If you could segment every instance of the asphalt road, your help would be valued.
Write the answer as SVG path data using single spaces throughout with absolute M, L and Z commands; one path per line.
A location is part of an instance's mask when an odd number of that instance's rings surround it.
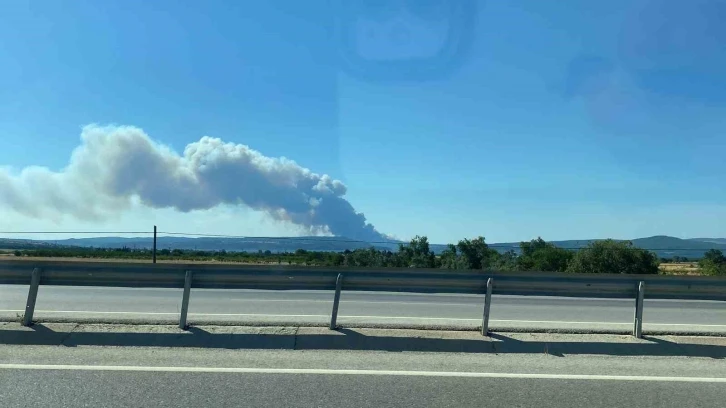
M 190 302 L 190 322 L 210 320 L 293 322 L 300 323 L 324 323 L 329 317 L 333 293 L 321 291 L 281 291 L 209 290 L 193 289 Z M 338 321 L 350 324 L 360 323 L 417 324 L 433 324 L 473 326 L 481 324 L 483 296 L 468 295 L 373 293 L 343 291 Z M 176 319 L 180 309 L 181 291 L 176 289 L 140 289 L 64 287 L 40 286 L 35 316 L 39 318 L 51 318 L 61 316 L 71 319 L 75 317 L 117 318 Z M 603 329 L 632 327 L 634 301 L 626 299 L 601 299 L 501 296 L 494 295 L 491 316 L 492 327 L 536 326 Z M 681 329 L 700 331 L 726 332 L 726 303 L 711 301 L 682 301 L 646 299 L 644 313 L 645 328 L 677 331 Z M 23 313 L 28 286 L 0 286 L 0 314 L 6 317 Z
M 527 407 L 720 407 L 726 398 L 726 369 L 720 361 L 688 358 L 560 357 L 537 355 L 465 355 L 454 353 L 413 353 L 282 351 L 230 350 L 86 347 L 82 348 L 35 346 L 2 346 L 0 350 L 0 395 L 4 407 L 173 407 L 182 406 L 329 407 L 352 406 L 390 407 L 410 406 L 453 407 L 508 406 Z
M 621 406 L 658 407 L 715 407 L 723 403 L 726 393 L 723 383 L 690 383 L 615 381 L 491 378 L 464 378 L 370 375 L 166 373 L 146 372 L 97 372 L 77 371 L 57 373 L 51 370 L 11 370 L 0 373 L 4 390 L 3 400 L 6 407 L 112 407 L 160 407 L 198 406 L 229 407 L 253 406 L 258 407 L 328 407 L 355 406 L 386 407 L 477 407 L 486 406 L 578 407 L 610 407 Z

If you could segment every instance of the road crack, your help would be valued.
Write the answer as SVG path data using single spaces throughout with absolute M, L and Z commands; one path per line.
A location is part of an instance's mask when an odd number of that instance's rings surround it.
M 80 324 L 75 324 L 71 330 L 64 336 L 63 337 L 60 342 L 58 346 L 67 346 L 65 343 L 74 332 L 76 329 L 80 327 Z

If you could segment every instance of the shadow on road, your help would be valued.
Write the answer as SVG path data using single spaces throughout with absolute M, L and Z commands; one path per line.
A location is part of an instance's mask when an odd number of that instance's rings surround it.
M 104 331 L 114 329 L 107 326 L 102 330 L 90 332 L 88 326 L 80 330 L 53 330 L 52 325 L 36 324 L 29 328 L 19 327 L 15 328 L 5 327 L 0 329 L 0 344 L 13 345 L 55 345 L 68 347 L 87 346 L 164 347 L 187 347 L 233 349 L 345 350 L 442 352 L 508 354 L 547 354 L 556 356 L 579 355 L 650 356 L 678 356 L 726 358 L 726 340 L 720 338 L 672 337 L 647 337 L 641 340 L 636 340 L 626 336 L 609 336 L 607 341 L 587 341 L 607 336 L 492 333 L 489 338 L 480 336 L 474 332 L 464 332 L 406 331 L 363 329 L 340 329 L 332 332 L 322 328 L 247 328 L 242 333 L 227 329 L 221 332 L 214 332 L 198 327 L 190 327 L 187 331 L 173 330 L 167 327 L 146 332 Z

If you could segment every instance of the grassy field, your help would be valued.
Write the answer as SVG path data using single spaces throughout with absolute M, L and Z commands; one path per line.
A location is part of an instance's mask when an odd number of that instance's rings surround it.
M 687 262 L 683 263 L 661 263 L 659 267 L 661 273 L 671 275 L 700 275 L 700 268 L 696 262 Z

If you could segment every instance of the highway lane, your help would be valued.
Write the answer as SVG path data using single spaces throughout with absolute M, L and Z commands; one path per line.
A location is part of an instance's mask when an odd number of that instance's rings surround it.
M 237 407 L 244 406 L 267 407 L 329 407 L 354 406 L 377 407 L 479 407 L 483 406 L 552 407 L 695 407 L 715 407 L 723 403 L 726 393 L 723 383 L 690 383 L 545 379 L 426 377 L 414 376 L 307 374 L 246 374 L 70 371 L 61 373 L 50 370 L 0 370 L 3 402 L 8 407 L 77 407 L 82 406 L 105 407 L 167 407 L 190 406 Z
M 341 351 L 216 350 L 163 348 L 10 346 L 0 346 L 0 394 L 4 407 L 75 407 L 79 406 L 110 407 L 242 406 L 269 407 L 291 406 L 312 407 L 369 406 L 373 407 L 428 406 L 477 407 L 488 406 L 551 407 L 703 407 L 720 406 L 726 398 L 726 368 L 721 362 L 710 359 L 671 357 L 619 357 L 573 356 L 565 358 L 537 354 L 511 355 L 444 353 L 396 353 Z
M 339 314 L 341 322 L 376 321 L 394 324 L 437 323 L 443 324 L 454 323 L 467 326 L 480 325 L 483 297 L 474 295 L 414 294 L 355 292 L 343 291 Z M 303 323 L 307 321 L 324 322 L 330 313 L 333 293 L 324 291 L 285 291 L 211 290 L 193 289 L 190 302 L 190 319 L 223 318 L 233 321 L 237 319 L 284 319 Z M 36 317 L 70 316 L 74 315 L 160 317 L 175 318 L 179 313 L 182 291 L 175 289 L 145 289 L 64 287 L 41 286 L 36 309 Z M 548 325 L 566 324 L 572 327 L 583 325 L 606 327 L 627 327 L 632 324 L 633 299 L 602 299 L 502 296 L 494 295 L 491 318 L 493 327 L 520 322 L 531 325 Z M 661 300 L 646 299 L 644 317 L 646 326 L 661 329 L 698 326 L 702 330 L 726 331 L 726 306 L 725 302 Z M 0 286 L 0 312 L 5 314 L 22 313 L 27 295 L 27 285 Z

